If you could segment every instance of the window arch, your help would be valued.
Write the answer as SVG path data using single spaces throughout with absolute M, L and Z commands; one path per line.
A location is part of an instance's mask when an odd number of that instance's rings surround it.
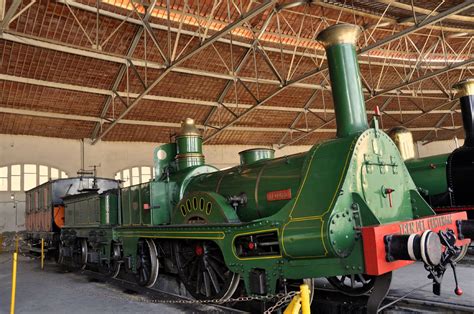
M 115 173 L 115 180 L 122 180 L 124 188 L 129 186 L 148 182 L 154 177 L 155 173 L 154 168 L 149 166 L 137 166 L 129 168 L 123 169 Z
M 31 189 L 50 180 L 62 178 L 68 178 L 67 173 L 57 168 L 39 164 L 25 163 L 27 164 L 15 164 L 4 166 L 0 166 L 0 191 L 26 191 Z

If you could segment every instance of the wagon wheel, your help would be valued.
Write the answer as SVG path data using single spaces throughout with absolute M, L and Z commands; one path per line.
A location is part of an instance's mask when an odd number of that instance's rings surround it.
M 370 292 L 374 285 L 374 276 L 367 275 L 363 274 L 353 274 L 349 275 L 337 276 L 331 277 L 327 277 L 327 279 L 332 286 L 343 293 L 347 295 L 354 296 L 358 296 L 363 295 Z
M 157 279 L 159 270 L 158 272 L 159 265 L 157 255 L 157 250 L 155 245 L 153 241 L 149 239 L 139 240 L 137 247 L 137 254 L 136 258 L 137 266 L 136 280 L 139 285 L 147 287 L 152 287 L 155 283 Z
M 111 247 L 111 253 L 110 260 L 105 262 L 101 263 L 98 269 L 99 272 L 107 276 L 112 278 L 116 278 L 119 274 L 121 269 L 122 259 L 122 250 L 120 244 L 115 244 L 113 243 Z
M 64 256 L 63 251 L 64 245 L 62 241 L 59 241 L 58 247 L 58 251 L 56 263 L 60 265 L 64 263 Z
M 240 280 L 240 275 L 232 272 L 227 268 L 221 251 L 217 245 L 211 241 L 205 241 L 186 240 L 175 242 L 175 254 L 179 275 L 182 281 L 191 295 L 198 300 L 218 299 L 223 301 L 227 300 L 233 295 L 237 288 Z
M 120 245 L 118 244 L 113 244 L 112 249 L 112 256 L 110 262 L 110 275 L 112 278 L 116 278 L 120 272 L 122 263 L 121 259 L 122 257 L 122 249 Z
M 81 239 L 80 242 L 80 261 L 79 266 L 80 264 L 80 269 L 84 270 L 86 268 L 87 264 L 88 247 L 86 239 Z

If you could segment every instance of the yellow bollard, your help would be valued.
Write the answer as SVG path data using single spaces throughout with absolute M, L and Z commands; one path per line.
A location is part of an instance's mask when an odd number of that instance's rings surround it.
M 311 313 L 310 306 L 310 293 L 309 288 L 307 284 L 303 284 L 301 285 L 300 286 L 301 305 L 302 307 L 302 314 L 309 314 Z
M 299 295 L 295 295 L 292 300 L 289 304 L 287 308 L 285 309 L 284 314 L 289 314 L 298 313 L 300 308 L 301 308 L 301 304 L 300 303 L 301 299 Z
M 284 312 L 284 314 L 298 314 L 300 311 L 301 308 L 302 314 L 309 314 L 311 313 L 310 306 L 310 292 L 309 288 L 307 284 L 303 284 L 301 285 L 300 286 L 300 293 L 294 296 L 294 297 L 287 307 Z
M 41 269 L 44 270 L 44 240 L 42 237 L 41 242 Z
M 16 282 L 17 264 L 18 256 L 17 252 L 14 252 L 13 255 L 13 263 L 12 278 L 12 282 L 11 301 L 10 314 L 14 314 L 15 312 L 15 302 L 16 286 Z
M 19 244 L 18 246 L 19 240 L 18 235 L 16 235 L 15 238 L 15 252 L 18 253 L 18 248 Z

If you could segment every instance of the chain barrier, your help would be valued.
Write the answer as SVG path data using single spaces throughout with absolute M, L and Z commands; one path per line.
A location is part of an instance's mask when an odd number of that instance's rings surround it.
M 240 302 L 257 301 L 269 301 L 277 299 L 276 303 L 265 311 L 264 314 L 268 314 L 272 313 L 278 309 L 291 301 L 294 296 L 300 293 L 299 291 L 292 291 L 286 294 L 284 293 L 279 293 L 274 295 L 256 296 L 244 296 L 236 298 L 232 298 L 224 300 L 220 299 L 200 300 L 174 300 L 154 299 L 150 300 L 143 297 L 139 298 L 137 301 L 145 303 L 177 304 L 220 304 Z

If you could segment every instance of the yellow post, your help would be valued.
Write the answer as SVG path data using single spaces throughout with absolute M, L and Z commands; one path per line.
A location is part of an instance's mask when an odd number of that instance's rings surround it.
M 41 242 L 41 269 L 44 270 L 44 240 L 42 237 Z
M 15 237 L 15 252 L 18 253 L 18 247 L 19 239 L 17 234 Z
M 298 313 L 301 307 L 300 300 L 301 302 L 301 299 L 299 295 L 295 295 L 292 300 L 289 304 L 287 308 L 285 309 L 284 314 L 289 314 Z
M 14 252 L 13 255 L 13 261 L 12 280 L 12 284 L 11 299 L 11 303 L 10 314 L 14 314 L 15 312 L 15 304 L 16 284 L 16 280 L 17 266 L 17 262 L 18 256 L 17 252 Z
M 310 306 L 310 293 L 309 288 L 307 284 L 303 284 L 301 285 L 300 286 L 301 305 L 302 307 L 302 314 L 309 314 L 311 313 Z

